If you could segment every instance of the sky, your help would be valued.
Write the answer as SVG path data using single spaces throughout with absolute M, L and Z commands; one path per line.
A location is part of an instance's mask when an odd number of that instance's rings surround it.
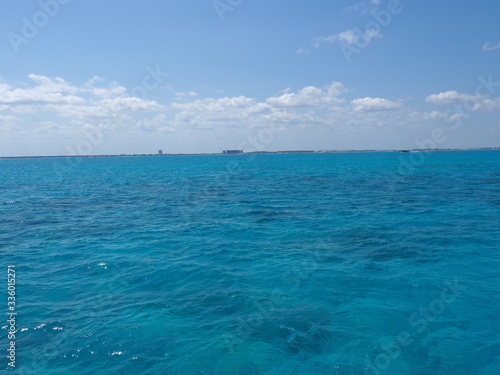
M 0 5 L 0 156 L 65 155 L 155 153 L 160 149 L 165 153 L 213 153 L 227 149 L 262 150 L 327 150 L 500 147 L 500 2 L 496 0 L 459 1 L 399 0 L 159 0 L 138 1 L 120 0 L 47 0 L 33 1 L 3 0 Z

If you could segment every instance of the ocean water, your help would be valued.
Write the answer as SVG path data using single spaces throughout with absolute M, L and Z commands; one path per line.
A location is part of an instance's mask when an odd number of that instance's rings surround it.
M 215 375 L 404 374 L 427 375 L 450 374 L 500 375 L 500 151 L 469 151 L 465 152 L 185 156 L 66 159 L 28 159 L 0 160 L 0 261 L 2 276 L 0 312 L 7 312 L 7 265 L 16 265 L 17 350 L 16 369 L 4 373 L 21 374 L 194 374 Z M 0 369 L 8 369 L 6 317 L 0 329 L 2 350 Z

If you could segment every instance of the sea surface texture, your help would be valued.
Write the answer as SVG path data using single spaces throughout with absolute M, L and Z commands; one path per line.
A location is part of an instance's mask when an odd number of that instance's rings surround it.
M 500 374 L 500 151 L 447 152 L 185 156 L 0 160 L 0 234 L 2 313 L 7 312 L 7 265 L 17 266 L 17 368 L 4 373 L 45 375 L 100 374 L 251 375 L 368 374 L 421 375 Z M 0 370 L 8 369 L 6 315 L 2 314 Z

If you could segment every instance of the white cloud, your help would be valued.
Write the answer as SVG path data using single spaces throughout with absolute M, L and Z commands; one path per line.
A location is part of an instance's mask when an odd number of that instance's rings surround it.
M 32 75 L 29 77 L 35 82 L 39 84 L 31 88 L 13 88 L 9 85 L 5 84 L 0 84 L 0 105 L 6 105 L 10 106 L 21 105 L 41 105 L 51 103 L 60 103 L 73 104 L 83 102 L 83 99 L 74 95 L 65 95 L 69 92 L 75 92 L 70 87 L 61 82 L 56 82 L 48 80 L 44 81 L 43 77 Z
M 349 29 L 341 33 L 335 34 L 328 36 L 324 36 L 318 37 L 313 40 L 314 47 L 319 47 L 324 42 L 331 43 L 335 42 L 344 43 L 350 45 L 357 45 L 366 44 L 370 43 L 372 39 L 382 37 L 382 35 L 378 29 L 373 28 L 369 29 L 364 32 L 357 28 L 353 29 Z
M 199 95 L 198 93 L 193 91 L 188 91 L 190 92 L 175 92 L 175 96 L 178 97 L 195 97 Z
M 448 91 L 437 94 L 434 94 L 427 97 L 426 100 L 427 102 L 439 104 L 447 104 L 458 103 L 470 100 L 477 101 L 477 97 L 471 95 L 458 93 L 457 91 Z
M 0 124 L 13 123 L 15 123 L 21 120 L 19 117 L 11 115 L 0 115 Z
M 300 90 L 296 93 L 286 93 L 278 97 L 271 97 L 267 99 L 267 102 L 274 107 L 278 108 L 287 107 L 303 108 L 312 107 L 317 107 L 342 103 L 344 100 L 339 96 L 346 91 L 344 87 L 340 82 L 334 82 L 323 89 L 312 86 L 306 87 Z
M 37 88 L 43 92 L 66 92 L 75 94 L 80 90 L 76 87 L 72 86 L 65 81 L 64 79 L 57 77 L 53 79 L 47 77 L 34 74 L 29 74 L 28 77 L 34 82 L 38 84 Z
M 456 91 L 448 91 L 437 94 L 431 95 L 426 98 L 426 101 L 431 103 L 438 104 L 458 104 L 463 103 L 467 104 L 467 109 L 470 111 L 483 111 L 487 112 L 500 110 L 500 98 L 488 98 L 477 95 L 473 95 L 460 93 Z
M 35 140 L 47 139 L 56 143 L 66 139 L 81 137 L 85 129 L 98 129 L 107 134 L 119 129 L 123 136 L 146 137 L 150 139 L 192 139 L 189 137 L 228 137 L 234 139 L 245 136 L 245 132 L 277 125 L 286 130 L 282 136 L 298 136 L 302 130 L 346 132 L 352 134 L 360 134 L 379 129 L 399 129 L 418 128 L 428 123 L 438 121 L 451 121 L 463 115 L 452 110 L 425 112 L 413 111 L 398 100 L 393 101 L 379 97 L 362 97 L 346 100 L 347 90 L 339 81 L 323 86 L 310 86 L 294 89 L 288 88 L 258 99 L 243 96 L 200 98 L 195 91 L 178 91 L 173 103 L 162 105 L 156 101 L 133 96 L 127 88 L 99 77 L 94 77 L 80 86 L 71 84 L 60 78 L 52 78 L 30 74 L 28 83 L 14 86 L 0 81 L 0 131 L 2 135 L 13 137 L 17 135 Z M 453 91 L 447 91 L 426 97 L 428 103 L 455 104 L 468 100 L 474 111 L 500 111 L 500 99 L 473 96 Z M 349 41 L 350 36 L 344 34 L 345 41 Z M 109 142 L 114 137 L 106 137 Z
M 39 123 L 37 127 L 34 130 L 35 133 L 60 133 L 65 130 L 64 127 L 57 123 L 50 121 L 46 121 Z
M 480 102 L 475 109 L 475 110 L 480 111 L 496 111 L 500 110 L 500 98 L 496 98 L 494 99 L 486 99 Z
M 381 4 L 381 0 L 366 0 L 368 1 L 363 1 L 356 3 L 351 6 L 350 6 L 346 9 L 353 11 L 360 12 L 361 14 L 365 14 L 373 10 L 376 10 Z
M 437 111 L 433 111 L 426 113 L 427 112 L 421 113 L 415 112 L 415 114 L 421 116 L 421 118 L 425 119 L 436 120 L 444 120 L 448 118 L 448 114 L 446 113 L 441 112 Z
M 160 110 L 164 108 L 154 101 L 131 96 L 127 93 L 127 89 L 114 82 L 107 86 L 98 87 L 94 84 L 104 79 L 94 77 L 82 86 L 74 86 L 59 77 L 51 78 L 30 73 L 31 86 L 13 88 L 12 86 L 4 83 L 0 84 L 0 110 L 16 113 L 34 113 L 44 111 L 53 112 L 63 117 L 84 118 L 114 118 L 126 116 L 133 112 L 142 111 L 153 111 Z
M 346 91 L 341 83 L 335 82 L 323 88 L 309 86 L 292 93 L 290 88 L 284 89 L 282 95 L 268 98 L 261 102 L 244 96 L 232 97 L 198 99 L 190 102 L 173 102 L 172 107 L 178 111 L 174 123 L 179 126 L 203 128 L 248 127 L 258 127 L 267 126 L 272 123 L 291 124 L 298 126 L 308 126 L 314 124 L 325 124 L 325 119 L 320 111 L 337 109 L 345 100 L 340 96 Z
M 355 30 L 350 29 L 348 30 L 332 36 L 330 37 L 330 41 L 337 41 L 335 40 L 349 44 L 354 44 L 358 43 L 360 37 L 355 31 Z
M 300 48 L 296 51 L 296 54 L 307 54 L 309 53 L 309 49 L 307 48 L 302 47 Z
M 11 115 L 0 115 L 0 133 L 5 134 L 12 134 L 18 132 L 19 132 L 20 128 L 19 129 L 19 124 L 21 120 L 19 117 Z
M 486 42 L 483 46 L 483 51 L 492 51 L 498 49 L 500 49 L 500 43 L 496 44 L 492 44 L 491 42 Z
M 173 103 L 172 107 L 181 111 L 176 115 L 176 122 L 187 124 L 202 124 L 208 122 L 230 122 L 238 120 L 244 120 L 254 115 L 270 111 L 271 107 L 265 103 L 259 103 L 253 99 L 242 96 L 236 97 L 211 98 L 201 99 L 186 103 Z
M 376 98 L 367 97 L 363 98 L 356 99 L 351 101 L 352 106 L 355 111 L 362 112 L 387 111 L 394 111 L 402 108 L 402 104 L 400 103 L 381 98 Z
M 21 120 L 20 119 L 20 118 L 15 116 L 9 115 L 0 115 L 0 122 L 17 121 Z
M 108 110 L 112 112 L 129 112 L 154 110 L 161 109 L 157 102 L 149 100 L 146 100 L 135 97 L 118 97 L 116 98 L 110 98 L 101 100 L 97 104 L 103 108 Z
M 277 110 L 268 114 L 264 114 L 259 117 L 254 123 L 251 127 L 266 127 L 271 124 L 290 125 L 297 126 L 301 128 L 308 126 L 327 124 L 325 118 L 324 118 L 307 113 L 302 113 L 294 111 L 282 110 Z
M 139 121 L 136 124 L 139 129 L 146 131 L 157 131 L 163 133 L 175 133 L 176 129 L 172 127 L 172 121 L 168 120 L 168 117 L 164 114 L 159 114 L 152 118 L 146 118 Z
M 106 98 L 121 97 L 127 96 L 127 89 L 115 82 L 112 82 L 109 86 L 101 87 L 95 86 L 94 83 L 104 81 L 104 79 L 100 77 L 95 76 L 90 80 L 86 83 L 83 86 L 80 90 L 81 92 L 89 94 L 96 97 L 106 99 Z

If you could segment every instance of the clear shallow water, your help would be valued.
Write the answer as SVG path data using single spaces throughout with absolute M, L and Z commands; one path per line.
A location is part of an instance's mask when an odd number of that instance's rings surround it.
M 18 374 L 268 374 L 500 374 L 499 274 L 500 192 L 500 152 L 430 152 L 421 166 L 410 170 L 401 166 L 401 158 L 418 158 L 416 154 L 391 153 L 123 158 L 0 160 L 0 250 L 3 273 L 9 264 L 16 264 L 18 308 L 17 369 Z M 2 323 L 2 344 L 7 350 L 6 323 Z M 6 283 L 1 311 L 6 311 Z M 6 357 L 0 367 L 8 368 Z

